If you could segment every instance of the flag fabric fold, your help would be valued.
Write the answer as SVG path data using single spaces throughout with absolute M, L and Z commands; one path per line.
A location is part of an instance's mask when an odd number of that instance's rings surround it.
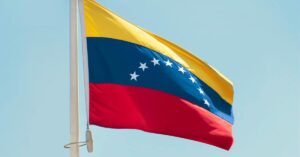
M 234 119 L 232 111 L 233 95 L 233 87 L 231 82 L 223 75 L 200 59 L 176 45 L 160 37 L 134 25 L 124 20 L 99 4 L 93 0 L 84 0 L 84 16 L 86 31 L 88 57 L 90 98 L 89 117 L 89 122 L 95 125 L 112 128 L 137 129 L 153 133 L 168 135 L 189 139 L 205 143 L 229 150 L 233 142 L 232 127 Z

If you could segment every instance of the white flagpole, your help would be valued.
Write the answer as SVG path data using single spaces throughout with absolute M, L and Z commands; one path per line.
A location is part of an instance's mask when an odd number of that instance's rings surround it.
M 79 139 L 79 130 L 78 109 L 78 71 L 77 40 L 77 0 L 70 0 L 70 143 L 75 143 L 77 144 L 74 144 L 70 145 L 70 157 L 79 157 L 79 147 L 77 143 Z

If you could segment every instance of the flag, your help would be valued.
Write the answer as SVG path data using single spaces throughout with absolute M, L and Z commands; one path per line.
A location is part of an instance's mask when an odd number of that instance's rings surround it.
M 84 0 L 84 20 L 86 29 L 86 33 L 89 74 L 89 91 L 90 97 L 89 112 L 89 122 L 94 125 L 111 128 L 126 129 L 136 129 L 148 132 L 173 136 L 197 141 L 205 143 L 229 150 L 233 142 L 232 130 L 233 120 L 232 108 L 233 96 L 233 87 L 231 82 L 223 75 L 200 59 L 175 44 L 130 23 L 116 15 L 93 0 Z

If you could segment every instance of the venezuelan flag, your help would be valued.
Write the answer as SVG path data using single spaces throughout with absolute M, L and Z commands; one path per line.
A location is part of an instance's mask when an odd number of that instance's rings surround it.
M 122 19 L 93 0 L 84 0 L 84 19 L 86 28 L 86 32 L 88 56 L 90 99 L 89 118 L 90 123 L 95 125 L 112 128 L 121 128 L 138 129 L 148 132 L 175 136 L 202 142 L 216 146 L 224 149 L 229 150 L 233 142 L 232 132 L 233 116 L 232 112 L 233 92 L 233 87 L 231 82 L 215 69 L 210 66 L 200 59 L 176 45 L 160 37 L 134 25 Z

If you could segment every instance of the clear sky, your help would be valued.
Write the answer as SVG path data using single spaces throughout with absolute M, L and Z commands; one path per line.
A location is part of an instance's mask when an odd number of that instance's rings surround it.
M 235 90 L 234 110 L 235 114 L 235 124 L 233 129 L 235 138 L 235 144 L 229 152 L 201 143 L 168 136 L 152 134 L 134 130 L 116 130 L 92 126 L 94 137 L 94 153 L 88 154 L 83 147 L 80 154 L 85 157 L 231 157 L 293 157 L 300 156 L 300 30 L 300 0 L 294 0 L 194 0 L 101 0 L 100 3 L 131 22 L 145 28 L 170 40 L 189 50 L 206 61 L 233 81 Z M 0 7 L 0 153 L 0 157 L 64 157 L 69 156 L 69 151 L 64 149 L 63 145 L 69 142 L 69 0 L 0 0 Z M 82 141 L 84 136 L 85 111 L 82 91 L 80 97 Z

